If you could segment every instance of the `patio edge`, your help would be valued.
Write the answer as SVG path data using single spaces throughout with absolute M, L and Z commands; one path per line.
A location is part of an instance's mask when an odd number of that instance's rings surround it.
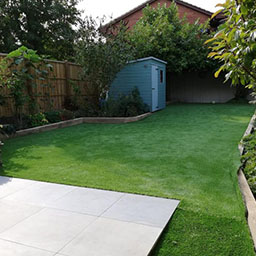
M 10 138 L 24 136 L 32 134 L 39 133 L 56 129 L 61 128 L 69 127 L 72 126 L 85 123 L 100 124 L 123 124 L 132 122 L 136 122 L 141 120 L 144 119 L 152 114 L 153 113 L 149 112 L 147 113 L 133 117 L 83 117 L 65 121 L 60 122 L 46 125 L 27 129 L 17 131 L 14 135 L 9 137 Z
M 254 249 L 256 252 L 256 202 L 248 183 L 244 174 L 241 168 L 239 168 L 238 173 L 238 179 L 240 190 L 242 194 L 243 200 L 246 207 L 246 216 L 248 224 L 251 234 L 254 245 Z M 254 128 L 253 124 L 256 120 L 256 114 L 254 114 L 251 119 L 249 124 L 240 142 L 238 147 L 241 155 L 244 153 L 244 148 L 242 144 L 242 141 L 244 137 L 252 133 L 252 132 Z

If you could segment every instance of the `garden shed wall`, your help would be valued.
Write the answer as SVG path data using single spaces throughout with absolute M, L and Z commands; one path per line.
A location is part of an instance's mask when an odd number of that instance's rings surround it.
M 131 62 L 118 73 L 114 81 L 111 86 L 110 93 L 110 97 L 117 98 L 120 94 L 126 95 L 130 93 L 136 87 L 138 88 L 141 96 L 144 102 L 149 106 L 151 111 L 156 110 L 152 108 L 152 101 L 153 93 L 152 84 L 153 80 L 152 67 L 156 67 L 158 72 L 157 76 L 158 86 L 158 109 L 163 109 L 166 105 L 166 64 L 162 61 L 152 57 L 142 59 Z M 161 80 L 160 73 L 161 69 L 163 72 L 162 82 Z

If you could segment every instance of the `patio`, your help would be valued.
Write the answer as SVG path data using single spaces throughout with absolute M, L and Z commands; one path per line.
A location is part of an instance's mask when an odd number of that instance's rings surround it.
M 144 256 L 148 255 L 179 204 L 179 200 L 175 200 L 116 192 L 71 186 L 14 178 L 0 177 L 0 216 L 1 220 L 0 225 L 0 255 L 11 256 L 51 256 L 55 255 L 78 256 L 99 256 L 103 255 L 110 256 Z

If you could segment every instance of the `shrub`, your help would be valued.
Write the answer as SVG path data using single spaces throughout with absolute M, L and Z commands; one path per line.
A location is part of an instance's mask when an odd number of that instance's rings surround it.
M 36 51 L 27 48 L 23 46 L 8 54 L 5 58 L 0 61 L 0 84 L 8 88 L 10 93 L 9 95 L 14 99 L 15 111 L 16 116 L 19 120 L 22 127 L 22 114 L 24 114 L 24 106 L 28 104 L 30 114 L 35 114 L 38 108 L 35 96 L 33 93 L 33 88 L 37 88 L 38 82 L 36 81 L 40 80 L 40 87 L 49 86 L 47 80 L 49 73 L 52 69 L 52 65 L 49 64 L 44 61 L 42 56 L 39 56 Z
M 62 121 L 73 119 L 75 118 L 75 116 L 73 112 L 69 110 L 63 109 L 65 110 L 61 110 L 60 113 L 60 117 Z
M 243 144 L 245 149 L 245 153 L 241 158 L 241 162 L 243 163 L 244 169 L 244 173 L 248 181 L 248 183 L 256 199 L 256 132 L 254 132 L 254 133 L 247 136 L 243 139 Z
M 3 127 L 1 128 L 4 133 L 8 135 L 11 135 L 16 133 L 16 129 L 14 125 L 12 124 L 6 124 L 1 126 Z
M 52 110 L 54 111 L 49 111 L 44 113 L 46 118 L 50 123 L 54 123 L 59 122 L 63 119 L 61 119 L 60 111 Z
M 2 166 L 2 154 L 1 147 L 4 145 L 0 139 L 0 169 Z M 3 125 L 0 125 L 0 134 L 3 134 Z
M 2 152 L 1 148 L 4 144 L 1 140 L 7 137 L 9 136 L 7 135 L 11 135 L 15 133 L 16 131 L 15 127 L 13 126 L 15 125 L 11 125 L 7 124 L 8 125 L 0 125 L 0 169 L 2 166 Z
M 128 62 L 134 58 L 133 54 L 134 50 L 127 40 L 126 29 L 123 25 L 113 28 L 111 27 L 106 30 L 101 27 L 104 22 L 104 19 L 96 20 L 90 17 L 86 17 L 79 30 L 80 38 L 77 42 L 77 53 L 76 55 L 77 63 L 82 66 L 82 70 L 81 75 L 85 82 L 86 90 L 89 95 L 94 96 L 87 99 L 90 103 L 94 105 L 94 109 L 99 109 L 101 99 L 105 99 L 107 93 L 116 75 Z
M 111 98 L 109 99 L 105 102 L 103 102 L 102 106 L 101 115 L 104 116 L 121 117 L 125 117 L 136 116 L 145 113 L 149 111 L 149 107 L 144 103 L 140 95 L 138 88 L 134 88 L 130 94 L 126 95 L 121 95 L 116 99 Z
M 41 112 L 36 114 L 30 115 L 29 116 L 29 126 L 32 127 L 42 126 L 43 125 L 48 124 L 48 121 L 43 113 L 42 114 Z

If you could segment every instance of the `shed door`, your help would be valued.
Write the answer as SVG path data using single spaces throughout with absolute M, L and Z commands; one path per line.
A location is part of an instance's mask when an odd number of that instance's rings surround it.
M 154 111 L 158 110 L 158 81 L 159 83 L 158 75 L 158 67 L 153 65 L 152 68 L 152 111 Z

